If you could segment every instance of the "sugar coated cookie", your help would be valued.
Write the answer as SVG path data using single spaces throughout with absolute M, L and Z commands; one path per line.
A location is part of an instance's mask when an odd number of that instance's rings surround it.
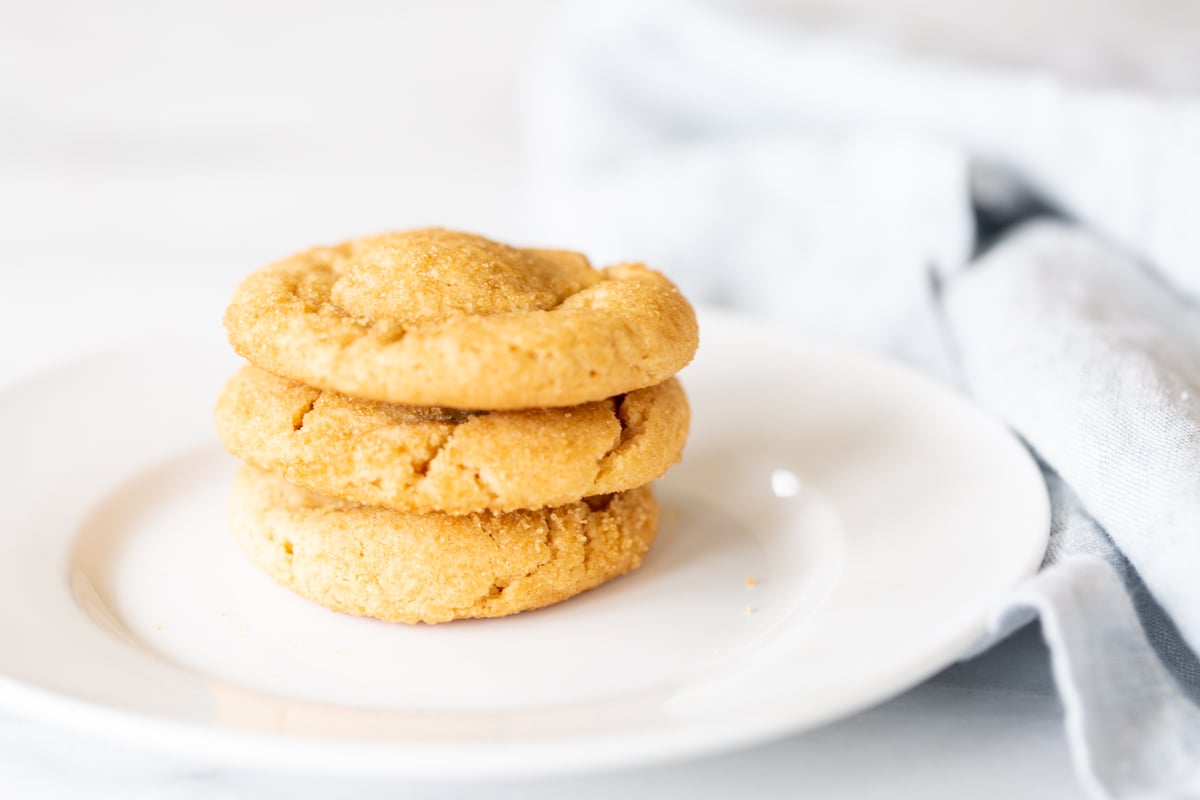
M 504 513 L 485 512 L 471 515 L 411 514 L 332 499 L 295 487 L 277 476 L 246 465 L 238 473 L 231 501 L 231 522 L 235 537 L 246 554 L 273 579 L 301 595 L 334 610 L 391 621 L 438 623 L 462 618 L 503 616 L 560 602 L 638 567 L 658 528 L 658 508 L 648 486 L 552 508 Z
M 368 237 L 335 246 L 310 249 L 257 271 L 239 286 L 224 318 L 232 347 L 254 364 L 274 373 L 320 388 L 365 399 L 410 405 L 499 410 L 580 405 L 661 383 L 691 361 L 699 340 L 694 310 L 667 278 L 639 264 L 625 264 L 595 271 L 583 256 L 573 252 L 514 248 L 471 234 L 428 228 Z
M 675 379 L 614 398 L 572 407 L 516 411 L 476 412 L 375 403 L 317 389 L 246 366 L 225 385 L 214 414 L 218 431 L 230 452 L 291 482 L 329 496 L 405 511 L 462 513 L 562 505 L 590 496 L 623 491 L 655 480 L 679 460 L 688 431 L 689 409 L 683 389 Z

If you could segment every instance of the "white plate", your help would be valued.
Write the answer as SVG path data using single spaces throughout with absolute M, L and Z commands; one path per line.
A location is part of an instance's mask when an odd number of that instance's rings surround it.
M 664 527 L 642 570 L 559 606 L 498 620 L 406 628 L 334 614 L 280 589 L 241 558 L 226 531 L 224 501 L 234 464 L 216 443 L 208 415 L 215 393 L 234 362 L 220 342 L 161 342 L 63 368 L 0 396 L 0 706 L 28 716 L 213 764 L 453 780 L 565 773 L 691 757 L 818 725 L 896 694 L 956 659 L 981 635 L 988 610 L 1037 565 L 1047 540 L 1048 505 L 1038 470 L 1021 446 L 997 424 L 952 393 L 883 360 L 821 344 L 791 341 L 734 317 L 705 314 L 701 353 L 683 377 L 694 406 L 694 426 L 685 461 L 660 483 Z

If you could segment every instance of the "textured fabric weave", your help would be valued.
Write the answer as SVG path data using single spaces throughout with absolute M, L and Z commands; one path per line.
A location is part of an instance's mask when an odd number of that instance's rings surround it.
M 1044 570 L 1020 588 L 993 621 L 993 642 L 1036 616 L 1041 619 L 1067 715 L 1067 732 L 1080 779 L 1097 797 L 1173 797 L 1200 794 L 1200 582 L 1191 577 L 1200 567 L 1200 312 L 1200 103 L 1062 86 L 1044 77 L 919 61 L 855 44 L 754 27 L 682 6 L 574 6 L 547 37 L 529 81 L 528 139 L 537 188 L 533 218 L 549 240 L 575 242 L 602 261 L 640 257 L 667 271 L 696 299 L 742 308 L 783 322 L 889 351 L 965 388 L 1012 427 L 1043 462 L 1055 514 Z

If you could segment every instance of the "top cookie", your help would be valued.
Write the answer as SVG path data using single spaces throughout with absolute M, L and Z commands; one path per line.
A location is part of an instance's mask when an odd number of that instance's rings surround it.
M 307 384 L 365 399 L 398 404 L 500 410 L 574 405 L 592 402 L 662 382 L 690 362 L 698 343 L 697 323 L 691 306 L 663 275 L 636 263 L 595 270 L 581 254 L 564 251 L 517 249 L 471 234 L 435 228 L 365 237 L 336 246 L 311 249 L 256 271 L 239 286 L 224 318 L 233 349 L 261 368 Z

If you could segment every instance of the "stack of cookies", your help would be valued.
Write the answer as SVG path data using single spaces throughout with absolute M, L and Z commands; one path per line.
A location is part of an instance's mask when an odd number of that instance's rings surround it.
M 215 412 L 217 428 L 228 449 L 246 462 L 236 480 L 231 507 L 232 527 L 241 547 L 272 579 L 334 610 L 409 623 L 505 615 L 558 602 L 638 567 L 658 528 L 658 510 L 649 485 L 680 458 L 690 422 L 686 396 L 673 375 L 691 360 L 699 341 L 694 311 L 662 274 L 633 263 L 596 270 L 577 252 L 512 248 L 476 235 L 433 229 L 379 235 L 303 252 L 253 273 L 237 290 L 224 320 L 234 349 L 249 361 L 225 386 Z

